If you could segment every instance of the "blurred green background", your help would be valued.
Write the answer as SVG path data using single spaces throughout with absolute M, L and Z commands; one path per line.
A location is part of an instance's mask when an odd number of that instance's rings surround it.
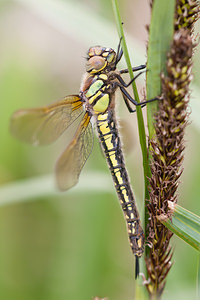
M 13 138 L 9 131 L 9 120 L 15 109 L 41 106 L 52 102 L 68 94 L 78 94 L 85 63 L 84 58 L 88 48 L 93 45 L 102 45 L 116 49 L 119 40 L 113 17 L 111 1 L 99 0 L 68 1 L 64 0 L 0 0 L 0 101 L 1 105 L 0 114 L 1 145 L 0 150 L 0 241 L 0 298 L 4 300 L 48 300 L 61 300 L 65 299 L 76 300 L 88 300 L 95 296 L 106 296 L 114 300 L 134 299 L 134 262 L 127 239 L 125 223 L 113 186 L 111 178 L 97 140 L 95 140 L 94 149 L 81 175 L 79 184 L 69 192 L 59 193 L 54 185 L 53 171 L 56 160 L 67 144 L 74 131 L 73 127 L 53 145 L 46 147 L 35 147 L 21 143 Z M 200 66 L 199 50 L 195 52 L 193 94 L 192 92 L 190 123 L 187 129 L 184 169 L 179 190 L 179 204 L 197 214 L 200 210 L 200 160 L 199 151 L 200 143 L 199 102 Z M 193 249 L 177 238 L 173 236 L 172 243 L 174 249 L 173 266 L 169 274 L 163 299 L 195 299 L 196 291 L 198 255 Z M 145 27 L 150 21 L 149 1 L 125 0 L 119 2 L 133 65 L 143 64 L 146 60 L 147 33 Z M 118 108 L 126 154 L 126 160 L 140 210 L 142 214 L 143 182 L 141 154 L 138 140 L 136 115 L 130 116 L 119 94 Z M 138 88 L 143 98 L 144 77 L 138 80 Z

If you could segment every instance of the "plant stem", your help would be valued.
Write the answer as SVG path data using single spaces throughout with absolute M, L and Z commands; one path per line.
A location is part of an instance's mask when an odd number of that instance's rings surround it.
M 143 160 L 144 183 L 145 188 L 144 199 L 149 199 L 148 184 L 148 179 L 146 178 L 150 177 L 150 168 L 148 162 L 148 156 L 146 143 L 146 139 L 144 122 L 142 112 L 142 110 L 140 106 L 136 106 L 137 119 L 138 125 L 139 137 L 142 154 Z M 123 27 L 119 11 L 118 3 L 117 0 L 112 0 L 113 8 L 114 13 L 118 31 L 119 37 L 123 39 L 121 43 L 124 55 L 126 61 L 130 76 L 131 80 L 134 77 L 130 60 L 124 34 Z M 138 103 L 140 102 L 138 93 L 135 81 L 133 81 L 132 86 L 135 99 Z M 145 218 L 146 220 L 146 215 Z

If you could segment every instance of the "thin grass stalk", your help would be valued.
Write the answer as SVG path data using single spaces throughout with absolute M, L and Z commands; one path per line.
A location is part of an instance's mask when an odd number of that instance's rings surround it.
M 147 179 L 150 175 L 150 168 L 148 162 L 148 155 L 147 151 L 146 138 L 144 122 L 141 106 L 137 106 L 136 108 L 138 127 L 140 144 L 142 153 L 143 161 L 144 181 L 145 191 L 144 195 L 144 199 L 149 199 L 148 183 L 148 179 Z M 113 10 L 117 27 L 120 40 L 122 38 L 121 42 L 124 55 L 126 61 L 130 76 L 130 80 L 134 77 L 132 69 L 131 61 L 130 60 L 127 47 L 124 33 L 123 28 L 123 23 L 122 23 L 119 9 L 117 0 L 112 0 Z M 140 101 L 135 81 L 132 82 L 133 93 L 136 101 L 139 103 Z

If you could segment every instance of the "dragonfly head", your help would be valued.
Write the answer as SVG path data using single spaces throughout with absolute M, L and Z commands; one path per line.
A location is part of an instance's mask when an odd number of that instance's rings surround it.
M 89 73 L 93 74 L 101 72 L 108 72 L 116 69 L 116 53 L 112 48 L 108 48 L 97 46 L 93 47 L 91 47 L 88 51 L 87 56 L 86 71 Z

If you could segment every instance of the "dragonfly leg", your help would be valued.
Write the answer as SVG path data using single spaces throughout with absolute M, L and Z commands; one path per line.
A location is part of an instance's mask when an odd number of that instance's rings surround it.
M 133 109 L 130 104 L 130 103 L 125 95 L 122 93 L 123 98 L 127 107 L 128 111 L 131 113 L 135 112 L 137 110 L 133 110 Z
M 129 94 L 125 88 L 125 87 L 119 85 L 121 91 L 126 105 L 130 113 L 132 113 L 136 111 L 135 109 L 133 110 L 128 102 L 130 101 L 132 103 L 136 106 L 140 106 L 143 107 L 147 105 L 145 104 L 158 100 L 162 100 L 162 98 L 161 97 L 157 97 L 141 102 L 138 103 L 135 99 L 134 100 L 130 94 Z
M 147 71 L 143 71 L 139 73 L 134 77 L 134 78 L 127 83 L 126 84 L 122 77 L 118 74 L 116 74 L 116 77 L 122 86 L 126 88 L 132 84 L 132 82 L 136 80 L 141 74 L 146 72 Z
M 132 71 L 134 72 L 145 69 L 146 67 L 146 65 L 140 65 L 136 67 L 132 67 Z M 121 71 L 120 69 L 120 74 L 127 73 L 130 71 L 127 69 L 122 69 Z
M 118 64 L 121 59 L 123 55 L 123 48 L 122 50 L 121 45 L 122 37 L 121 37 L 119 42 L 116 55 L 116 59 L 115 66 Z M 146 67 L 146 65 L 140 65 L 136 67 L 132 67 L 132 71 L 134 72 L 145 69 Z M 128 69 L 124 69 L 120 70 L 120 72 L 121 74 L 126 73 L 130 72 L 129 71 Z
M 118 46 L 116 56 L 115 66 L 118 64 L 121 59 L 123 55 L 123 51 L 121 47 L 121 44 L 122 38 L 121 36 Z
M 123 49 L 121 47 L 121 42 L 123 38 L 124 37 L 121 37 L 119 42 L 116 54 L 116 58 L 115 65 L 116 67 L 117 65 L 121 59 L 123 55 Z M 132 71 L 135 72 L 146 68 L 146 65 L 140 65 L 136 67 L 132 67 Z M 124 69 L 120 70 L 120 72 L 121 74 L 126 73 L 130 72 L 129 71 L 128 69 Z

